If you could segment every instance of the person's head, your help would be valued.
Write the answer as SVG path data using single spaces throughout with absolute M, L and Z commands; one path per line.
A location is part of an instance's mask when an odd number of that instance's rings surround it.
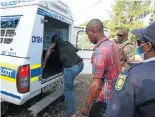
M 56 40 L 61 38 L 60 37 L 58 34 L 54 34 L 51 39 L 51 43 L 56 43 Z
M 98 19 L 93 19 L 87 24 L 86 28 L 86 32 L 91 43 L 96 44 L 98 41 L 99 40 L 103 38 L 104 37 L 103 28 L 103 23 Z
M 54 34 L 56 35 L 53 35 L 51 39 L 51 43 L 55 43 L 56 45 L 57 46 L 63 43 L 63 41 L 59 35 L 58 34 Z
M 137 43 L 138 47 L 136 51 L 138 55 L 140 55 L 142 59 L 146 60 L 147 59 L 153 57 L 155 57 L 155 22 L 149 25 L 149 26 L 144 29 L 135 29 L 131 31 L 131 33 L 137 36 L 138 36 Z
M 122 28 L 118 30 L 117 33 L 118 41 L 122 41 L 128 38 L 128 29 L 124 28 Z

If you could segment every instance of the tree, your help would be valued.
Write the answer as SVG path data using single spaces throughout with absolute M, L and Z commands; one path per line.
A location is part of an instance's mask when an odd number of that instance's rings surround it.
M 151 13 L 150 19 L 150 23 L 155 22 L 155 1 L 152 1 L 152 6 L 151 11 L 150 15 Z
M 150 7 L 150 1 L 145 0 L 141 1 L 129 0 L 122 0 L 120 1 L 115 1 L 115 3 L 112 7 L 111 20 L 107 22 L 106 23 L 107 26 L 110 30 L 110 37 L 113 38 L 116 34 L 117 30 L 120 28 L 125 28 L 129 29 L 129 31 L 136 28 L 140 28 L 144 27 L 143 18 L 149 14 L 150 10 L 149 5 Z M 132 38 L 131 34 L 130 36 L 129 34 L 129 38 Z
M 84 22 L 79 26 L 84 26 L 84 27 L 88 24 L 89 20 L 88 20 Z

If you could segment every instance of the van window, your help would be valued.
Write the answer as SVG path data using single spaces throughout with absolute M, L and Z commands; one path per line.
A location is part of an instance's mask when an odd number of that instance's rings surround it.
M 0 31 L 1 29 L 0 38 L 0 43 L 10 44 L 13 40 L 13 37 L 16 35 L 15 30 L 19 22 L 21 16 L 1 16 L 0 20 L 1 22 L 1 27 Z

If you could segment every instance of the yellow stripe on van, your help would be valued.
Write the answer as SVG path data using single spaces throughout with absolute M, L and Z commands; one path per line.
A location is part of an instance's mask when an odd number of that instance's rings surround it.
M 16 73 L 17 71 L 16 72 L 17 68 L 19 65 L 16 65 L 4 63 L 0 62 L 0 67 L 4 67 L 5 68 L 14 70 Z M 11 77 L 13 78 L 5 76 L 1 75 L 0 74 L 0 79 L 3 80 L 8 81 L 14 83 L 16 82 L 16 77 Z M 32 73 L 32 69 L 33 70 L 40 68 L 41 68 L 41 64 L 34 64 L 30 65 L 30 69 Z M 30 82 L 34 82 L 39 80 L 39 76 L 42 74 L 37 74 L 36 76 L 32 76 L 30 79 Z
M 32 64 L 30 67 L 30 69 L 35 69 L 41 67 L 41 64 Z
M 0 62 L 0 66 L 7 68 L 14 69 L 14 70 L 17 69 L 17 65 L 9 64 Z
M 31 83 L 39 80 L 39 77 L 37 76 L 30 79 L 30 81 Z
M 12 78 L 5 76 L 0 75 L 0 79 L 3 80 L 8 81 L 14 83 L 16 82 L 16 80 Z

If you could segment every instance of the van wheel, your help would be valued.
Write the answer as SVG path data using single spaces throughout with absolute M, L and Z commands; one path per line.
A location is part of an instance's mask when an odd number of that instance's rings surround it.
M 8 110 L 8 103 L 4 102 L 1 102 L 1 115 L 7 114 L 6 113 Z

